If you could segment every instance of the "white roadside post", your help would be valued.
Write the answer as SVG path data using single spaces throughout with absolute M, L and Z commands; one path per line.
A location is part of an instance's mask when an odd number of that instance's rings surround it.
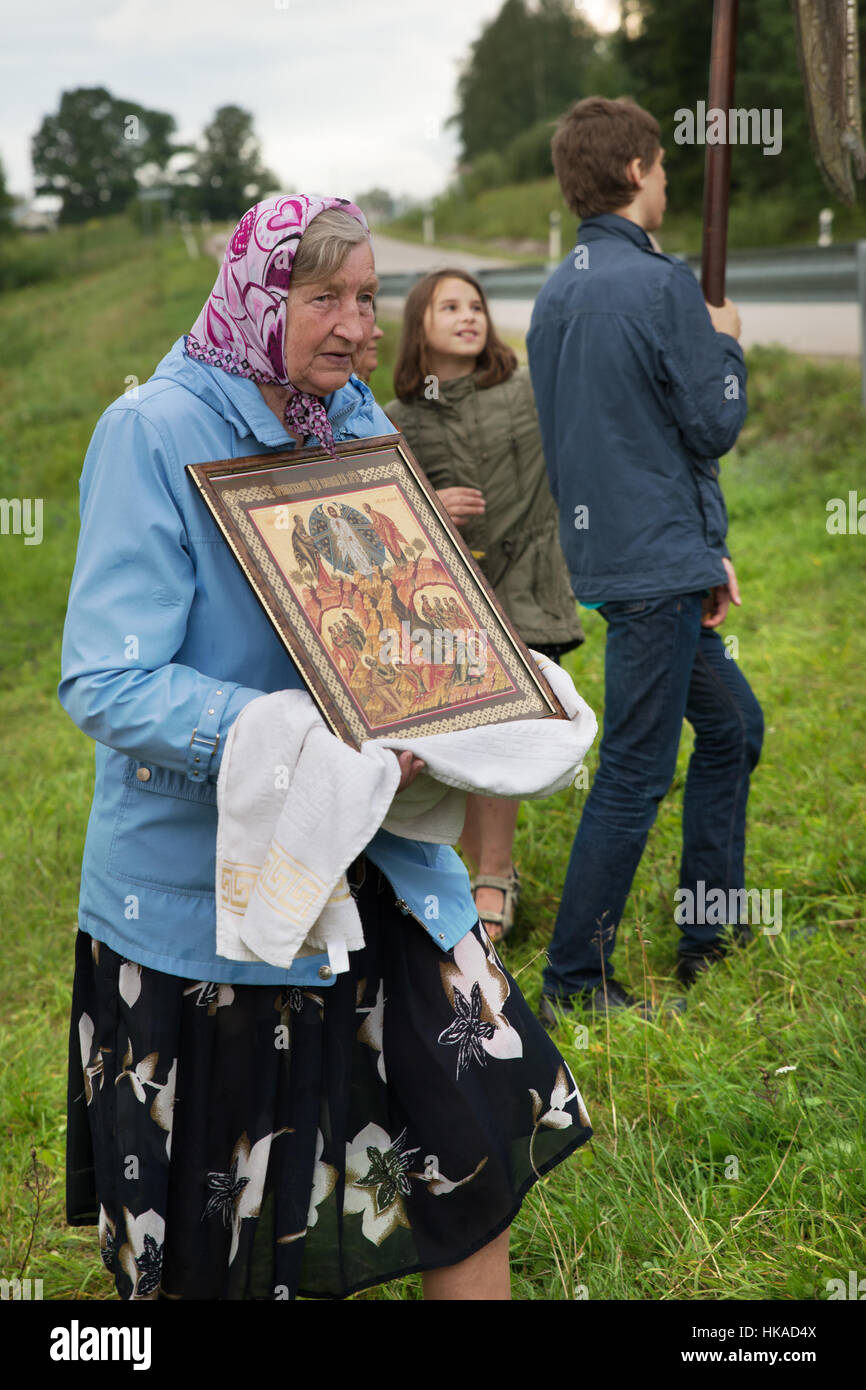
M 831 245 L 833 240 L 832 233 L 832 229 L 834 214 L 832 209 L 824 208 L 819 213 L 819 226 L 818 245 L 822 247 L 827 247 Z
M 548 259 L 552 266 L 558 265 L 562 257 L 561 213 L 555 210 L 549 213 L 549 228 Z

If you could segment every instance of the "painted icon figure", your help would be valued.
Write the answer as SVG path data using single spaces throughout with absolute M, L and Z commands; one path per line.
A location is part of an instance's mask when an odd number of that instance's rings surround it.
M 356 573 L 366 577 L 372 575 L 376 568 L 382 569 L 386 561 L 386 551 L 371 523 L 359 511 L 343 503 L 326 503 L 315 508 L 310 516 L 309 524 L 310 534 L 319 552 L 332 568 L 350 576 Z

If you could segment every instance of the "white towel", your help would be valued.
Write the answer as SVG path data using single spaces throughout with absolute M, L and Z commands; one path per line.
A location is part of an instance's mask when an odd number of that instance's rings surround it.
M 542 798 L 570 785 L 598 731 L 595 717 L 562 667 L 532 653 L 570 719 L 521 720 L 443 734 L 367 741 L 358 752 L 331 734 L 306 691 L 280 691 L 247 704 L 228 734 L 217 785 L 218 822 L 216 876 L 217 954 L 233 960 L 266 962 L 287 970 L 298 955 L 327 951 L 334 970 L 348 968 L 348 953 L 364 945 L 359 916 L 344 873 L 381 826 L 402 837 L 437 843 L 454 843 L 462 830 L 467 792 L 521 799 Z M 425 762 L 427 770 L 395 798 L 401 768 L 390 750 L 410 751 Z

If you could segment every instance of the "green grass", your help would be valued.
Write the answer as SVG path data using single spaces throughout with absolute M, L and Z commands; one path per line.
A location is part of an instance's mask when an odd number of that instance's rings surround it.
M 750 353 L 750 419 L 723 470 L 733 551 L 745 603 L 724 627 L 739 642 L 739 660 L 764 705 L 768 733 L 750 801 L 748 883 L 784 892 L 783 931 L 714 968 L 690 993 L 688 1013 L 648 1025 L 628 1016 L 557 1036 L 590 1109 L 596 1138 L 532 1190 L 513 1228 L 514 1295 L 520 1299 L 572 1299 L 581 1285 L 591 1299 L 825 1299 L 826 1280 L 864 1272 L 864 987 L 863 902 L 866 856 L 863 779 L 864 537 L 827 535 L 825 502 L 866 486 L 866 455 L 855 365 L 819 366 L 774 349 Z M 0 762 L 6 771 L 0 849 L 3 967 L 0 979 L 0 1274 L 43 1278 L 46 1298 L 111 1299 L 114 1287 L 99 1262 L 95 1231 L 66 1228 L 63 1207 L 66 1043 L 78 872 L 91 790 L 93 749 L 55 702 L 61 623 L 74 553 L 79 469 L 96 417 L 133 374 L 143 380 L 196 314 L 213 281 L 213 261 L 190 261 L 178 236 L 159 241 L 131 239 L 126 257 L 62 282 L 35 285 L 0 298 L 0 495 L 43 497 L 46 535 L 41 546 L 24 547 L 20 536 L 0 537 L 3 593 Z M 629 901 L 615 958 L 622 980 L 656 998 L 672 994 L 677 931 L 670 921 L 688 740 L 686 733 L 673 788 L 663 803 Z M 522 809 L 516 849 L 525 892 L 505 958 L 533 1006 L 538 1000 L 541 964 L 585 791 L 573 790 Z M 589 612 L 586 645 L 566 659 L 582 693 L 596 710 L 602 707 L 603 620 Z M 395 327 L 388 323 L 373 387 L 382 403 L 390 399 Z M 417 1299 L 421 1281 L 416 1275 L 359 1297 Z M 791 941 L 788 930 L 800 922 L 818 927 L 809 941 Z

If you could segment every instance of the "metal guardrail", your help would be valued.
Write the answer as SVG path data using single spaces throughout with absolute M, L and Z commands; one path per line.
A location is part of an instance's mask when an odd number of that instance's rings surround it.
M 856 302 L 861 295 L 858 274 L 859 248 L 866 243 L 838 243 L 830 247 L 773 248 L 732 254 L 728 258 L 726 281 L 728 294 L 732 300 L 788 303 L 809 302 Z M 700 256 L 685 257 L 697 278 L 700 274 Z
M 866 240 L 821 247 L 770 248 L 729 254 L 727 263 L 726 292 L 735 302 L 812 303 L 860 303 L 861 378 L 861 401 L 866 408 Z M 490 299 L 530 299 L 536 296 L 555 266 L 548 263 L 479 270 L 473 272 Z M 404 297 L 415 282 L 428 272 L 380 275 L 380 296 Z M 698 278 L 700 273 L 700 256 L 683 257 Z
M 853 302 L 859 299 L 858 251 L 866 242 L 836 243 L 830 247 L 771 248 L 730 254 L 727 263 L 727 291 L 733 300 L 775 302 Z M 555 266 L 537 263 L 473 271 L 490 298 L 534 298 Z M 426 271 L 380 275 L 380 295 L 403 297 Z M 683 257 L 698 277 L 700 270 L 700 256 Z

